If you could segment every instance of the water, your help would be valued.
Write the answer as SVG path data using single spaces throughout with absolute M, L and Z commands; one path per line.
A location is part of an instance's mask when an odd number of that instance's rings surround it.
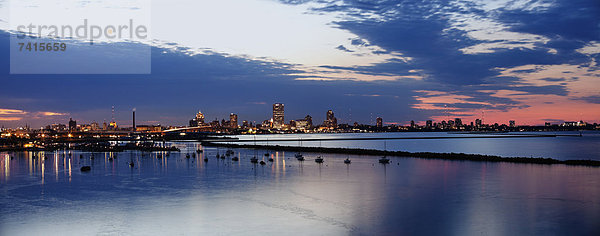
M 552 137 L 502 138 L 490 138 L 440 139 L 413 139 L 391 140 L 384 141 L 380 140 L 348 140 L 314 141 L 257 142 L 257 144 L 267 145 L 299 146 L 354 148 L 375 149 L 412 152 L 461 153 L 495 155 L 506 157 L 535 157 L 552 158 L 560 160 L 573 160 L 577 159 L 590 160 L 600 160 L 600 131 L 582 131 L 583 137 L 565 136 Z M 336 138 L 347 138 L 351 137 L 362 138 L 416 137 L 473 137 L 506 135 L 508 134 L 467 134 L 436 132 L 403 132 L 399 133 L 362 133 L 340 134 L 298 134 L 256 135 L 256 140 L 263 140 L 268 139 L 277 140 L 283 139 Z M 520 132 L 516 133 L 509 133 L 509 135 L 540 134 L 579 135 L 579 132 Z M 240 135 L 235 137 L 245 140 L 253 140 L 255 135 Z M 254 144 L 249 142 L 244 144 Z
M 70 158 L 68 152 L 0 154 L 0 235 L 278 235 L 284 234 L 303 235 L 513 235 L 598 235 L 600 228 L 600 168 L 571 166 L 434 160 L 392 157 L 389 165 L 378 164 L 375 157 L 324 154 L 325 161 L 322 165 L 314 162 L 316 155 L 305 153 L 306 161 L 300 162 L 294 158 L 294 153 L 270 152 L 275 161 L 264 166 L 250 164 L 249 158 L 255 155 L 266 161 L 263 150 L 234 149 L 235 155 L 241 158 L 239 162 L 214 158 L 217 152 L 223 154 L 225 150 L 205 147 L 199 158 L 185 158 L 185 153 L 191 153 L 200 146 L 196 143 L 177 143 L 183 152 L 157 158 L 158 153 L 124 152 L 110 162 L 111 153 L 95 153 L 93 161 L 87 152 L 81 160 L 78 152 L 73 152 Z M 79 170 L 82 165 L 92 165 L 91 173 L 83 173 Z M 349 166 L 342 162 L 348 157 L 353 161 Z M 205 154 L 210 159 L 206 164 L 202 160 Z M 129 167 L 130 160 L 136 164 L 134 168 Z

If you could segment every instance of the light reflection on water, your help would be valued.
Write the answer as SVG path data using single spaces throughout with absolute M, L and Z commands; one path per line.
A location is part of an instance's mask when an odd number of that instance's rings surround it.
M 574 166 L 430 160 L 409 158 L 391 158 L 391 164 L 385 166 L 377 163 L 377 157 L 349 156 L 353 164 L 343 164 L 346 155 L 324 155 L 324 164 L 315 163 L 316 154 L 305 153 L 306 161 L 300 162 L 294 158 L 294 153 L 270 152 L 275 162 L 269 163 L 263 151 L 239 149 L 234 150 L 240 161 L 216 159 L 216 153 L 224 154 L 226 149 L 206 148 L 193 159 L 184 157 L 199 148 L 198 143 L 178 143 L 182 153 L 154 152 L 94 153 L 94 160 L 88 152 L 22 153 L 2 154 L 0 213 L 0 235 L 37 235 L 51 233 L 60 235 L 121 234 L 132 235 L 171 234 L 279 235 L 283 233 L 315 235 L 492 234 L 583 234 L 591 235 L 599 233 L 600 203 L 600 169 Z M 256 154 L 259 159 L 267 162 L 265 166 L 251 164 L 249 159 Z M 92 165 L 92 172 L 83 173 L 79 170 L 82 165 Z M 130 168 L 128 162 L 133 162 L 136 167 Z

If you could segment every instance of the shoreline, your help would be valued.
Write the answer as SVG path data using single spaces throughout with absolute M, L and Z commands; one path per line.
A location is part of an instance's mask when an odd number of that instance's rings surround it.
M 232 148 L 261 149 L 279 151 L 302 152 L 319 153 L 342 154 L 362 155 L 371 156 L 385 156 L 404 157 L 430 159 L 447 160 L 475 161 L 482 162 L 499 162 L 514 163 L 537 164 L 557 164 L 594 167 L 600 167 L 600 161 L 590 160 L 559 160 L 551 158 L 539 158 L 517 157 L 504 157 L 492 155 L 457 153 L 444 153 L 422 152 L 390 151 L 386 151 L 374 149 L 346 148 L 303 147 L 293 146 L 267 145 L 246 145 L 226 143 L 202 142 L 202 146 L 216 146 Z

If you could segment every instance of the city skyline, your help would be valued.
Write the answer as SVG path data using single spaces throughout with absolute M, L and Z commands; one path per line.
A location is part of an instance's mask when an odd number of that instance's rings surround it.
M 198 107 L 217 117 L 226 117 L 233 110 L 250 120 L 263 120 L 274 100 L 295 108 L 285 114 L 290 117 L 302 117 L 329 109 L 334 109 L 340 122 L 373 123 L 378 116 L 387 117 L 385 122 L 403 124 L 411 120 L 419 122 L 457 117 L 470 120 L 484 116 L 488 123 L 502 123 L 512 119 L 531 125 L 578 120 L 600 122 L 599 78 L 598 61 L 600 54 L 600 7 L 593 1 L 555 1 L 551 2 L 523 1 L 477 1 L 433 3 L 420 1 L 408 1 L 402 4 L 385 1 L 375 4 L 362 4 L 351 1 L 234 1 L 229 4 L 210 1 L 179 1 L 190 7 L 174 9 L 177 5 L 162 1 L 153 2 L 152 24 L 151 75 L 96 75 L 10 74 L 8 13 L 0 16 L 0 84 L 0 124 L 9 127 L 29 125 L 36 126 L 74 117 L 89 121 L 107 116 L 106 107 L 115 106 L 121 111 L 139 108 L 140 122 L 187 124 L 189 110 Z M 182 23 L 191 20 L 197 23 L 198 31 L 191 31 Z M 114 47 L 126 50 L 134 44 L 114 43 Z M 93 56 L 72 51 L 74 58 Z M 0 4 L 0 12 L 8 12 L 8 4 Z M 119 121 L 129 119 L 128 114 L 115 117 Z
M 74 130 L 75 126 L 84 125 L 90 127 L 96 127 L 95 130 L 113 130 L 125 128 L 146 127 L 152 126 L 173 127 L 193 127 L 197 126 L 214 127 L 215 121 L 218 127 L 238 128 L 247 127 L 264 126 L 268 122 L 269 128 L 276 129 L 289 129 L 291 125 L 299 121 L 301 122 L 310 120 L 308 124 L 304 123 L 300 126 L 317 127 L 325 127 L 336 128 L 340 125 L 366 125 L 380 128 L 388 126 L 433 128 L 440 127 L 482 127 L 490 125 L 505 125 L 509 127 L 528 126 L 547 126 L 551 125 L 572 126 L 582 126 L 588 124 L 598 124 L 595 122 L 590 122 L 582 120 L 574 120 L 558 122 L 546 122 L 543 124 L 521 124 L 513 119 L 502 122 L 494 122 L 490 123 L 486 122 L 484 117 L 476 118 L 473 120 L 468 120 L 458 117 L 435 120 L 429 120 L 419 121 L 411 120 L 401 124 L 394 122 L 385 122 L 384 118 L 379 116 L 372 122 L 365 123 L 356 121 L 338 123 L 338 117 L 336 117 L 334 111 L 330 109 L 326 111 L 322 122 L 318 119 L 313 120 L 312 114 L 307 114 L 306 117 L 299 118 L 285 119 L 284 114 L 284 103 L 274 103 L 271 118 L 262 121 L 242 119 L 238 119 L 238 114 L 233 112 L 226 117 L 216 117 L 213 119 L 207 119 L 204 113 L 200 109 L 186 125 L 165 123 L 155 123 L 141 122 L 136 119 L 136 114 L 137 108 L 131 109 L 132 115 L 129 121 L 118 121 L 114 119 L 115 113 L 115 106 L 111 107 L 111 119 L 107 122 L 106 118 L 101 122 L 95 120 L 86 122 L 69 117 L 69 121 L 65 123 L 59 122 L 50 123 L 40 126 L 42 129 L 46 127 L 64 125 L 69 130 Z M 27 127 L 37 129 L 26 123 L 24 126 L 12 127 L 1 127 L 9 129 Z M 280 121 L 279 125 L 276 120 Z

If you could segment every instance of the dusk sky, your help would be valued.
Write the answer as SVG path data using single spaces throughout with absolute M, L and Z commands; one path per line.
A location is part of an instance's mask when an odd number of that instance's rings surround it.
M 29 125 L 36 127 L 53 123 L 68 123 L 69 116 L 81 123 L 110 121 L 111 106 L 115 106 L 117 124 L 130 127 L 131 109 L 137 108 L 138 124 L 185 125 L 200 109 L 208 120 L 227 118 L 230 112 L 239 114 L 239 119 L 260 122 L 270 118 L 272 103 L 285 103 L 285 122 L 309 115 L 318 123 L 322 122 L 328 109 L 333 109 L 340 123 L 375 123 L 375 117 L 382 117 L 387 124 L 406 124 L 413 120 L 422 124 L 427 120 L 462 118 L 468 122 L 483 116 L 485 123 L 516 121 L 518 125 L 570 121 L 600 122 L 600 0 L 531 1 L 509 0 L 483 1 L 411 1 L 243 0 L 201 1 L 193 0 L 153 1 L 151 14 L 152 40 L 151 74 L 129 75 L 36 75 L 10 74 L 10 51 L 8 27 L 8 1 L 0 1 L 0 126 L 11 127 Z M 135 47 L 135 43 L 113 43 L 118 48 Z M 66 1 L 72 4 L 94 4 L 87 1 Z

